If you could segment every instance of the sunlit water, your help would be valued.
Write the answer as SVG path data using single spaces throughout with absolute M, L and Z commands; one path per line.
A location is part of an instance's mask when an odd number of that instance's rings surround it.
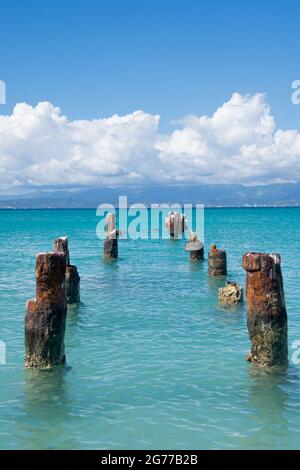
M 190 265 L 183 241 L 119 241 L 120 259 L 113 263 L 104 263 L 102 256 L 103 248 L 95 233 L 97 219 L 94 210 L 72 210 L 0 211 L 0 339 L 7 344 L 7 364 L 0 366 L 0 448 L 5 449 L 23 448 L 68 449 L 189 448 L 193 449 L 300 448 L 300 367 L 291 362 L 293 340 L 300 339 L 299 295 L 300 209 L 211 209 L 205 211 L 205 241 L 207 254 L 209 243 L 213 241 L 228 251 L 229 278 L 245 285 L 245 273 L 241 267 L 241 255 L 248 250 L 277 251 L 281 253 L 289 323 L 290 366 L 285 374 L 258 372 L 244 360 L 249 347 L 244 306 L 233 311 L 220 310 L 217 301 L 217 287 L 224 284 L 224 280 L 209 279 L 207 275 L 207 259 L 202 263 Z M 82 306 L 68 311 L 66 339 L 67 368 L 50 371 L 28 370 L 23 367 L 24 343 L 24 310 L 26 300 L 35 295 L 35 253 L 50 250 L 53 237 L 69 235 L 72 262 L 77 265 L 81 276 Z

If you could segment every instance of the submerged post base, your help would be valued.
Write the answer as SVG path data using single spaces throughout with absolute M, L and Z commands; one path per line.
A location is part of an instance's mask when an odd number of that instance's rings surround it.
M 34 368 L 49 368 L 55 366 L 64 364 L 66 360 L 64 349 L 64 342 L 65 324 L 66 310 L 63 306 L 61 309 L 48 307 L 48 309 L 39 304 L 33 299 L 28 301 L 26 307 L 25 340 L 26 344 L 25 363 L 25 367 Z
M 117 238 L 109 238 L 105 240 L 104 241 L 104 257 L 107 259 L 117 259 L 118 257 L 118 242 Z

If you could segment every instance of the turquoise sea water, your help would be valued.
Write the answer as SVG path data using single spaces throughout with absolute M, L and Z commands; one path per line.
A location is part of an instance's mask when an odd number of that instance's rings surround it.
M 7 364 L 0 366 L 0 449 L 105 449 L 189 448 L 193 449 L 300 448 L 300 366 L 292 363 L 292 343 L 300 338 L 299 296 L 300 209 L 209 209 L 205 211 L 205 232 L 206 256 L 210 241 L 227 250 L 229 278 L 245 285 L 245 274 L 241 267 L 241 256 L 246 250 L 281 252 L 289 325 L 290 366 L 286 373 L 265 373 L 255 369 L 244 360 L 250 347 L 246 325 L 245 306 L 232 311 L 221 310 L 217 303 L 217 287 L 224 284 L 224 280 L 209 279 L 207 275 L 207 261 L 192 266 L 184 249 L 184 241 L 156 240 L 119 241 L 120 259 L 115 263 L 105 263 L 102 258 L 102 242 L 97 239 L 95 231 L 98 220 L 94 210 L 50 210 L 0 211 L 0 339 L 7 344 Z M 50 371 L 28 370 L 23 368 L 25 301 L 35 295 L 35 253 L 50 250 L 52 238 L 69 235 L 72 262 L 77 265 L 81 276 L 82 305 L 68 311 L 66 339 L 67 368 Z

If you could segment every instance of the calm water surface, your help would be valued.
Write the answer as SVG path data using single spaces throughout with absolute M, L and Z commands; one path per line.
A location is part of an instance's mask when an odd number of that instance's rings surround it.
M 94 210 L 52 210 L 0 211 L 0 339 L 7 344 L 7 365 L 0 365 L 0 449 L 73 449 L 188 448 L 193 449 L 300 448 L 300 367 L 291 363 L 293 341 L 300 338 L 299 297 L 300 209 L 210 209 L 205 211 L 205 232 L 206 254 L 211 241 L 228 250 L 229 278 L 245 285 L 245 274 L 241 267 L 241 255 L 249 250 L 277 251 L 281 253 L 289 322 L 290 365 L 285 374 L 267 374 L 256 370 L 243 359 L 250 347 L 247 332 L 244 306 L 233 311 L 221 310 L 217 303 L 217 288 L 226 281 L 207 278 L 207 260 L 197 265 L 190 265 L 183 241 L 119 241 L 120 259 L 114 263 L 105 263 L 102 258 L 102 242 L 97 239 L 95 232 L 97 220 Z M 50 250 L 52 238 L 69 235 L 72 262 L 78 266 L 81 277 L 82 306 L 69 309 L 66 336 L 67 368 L 50 371 L 25 370 L 23 366 L 24 309 L 26 300 L 34 296 L 35 288 L 34 270 L 36 252 Z

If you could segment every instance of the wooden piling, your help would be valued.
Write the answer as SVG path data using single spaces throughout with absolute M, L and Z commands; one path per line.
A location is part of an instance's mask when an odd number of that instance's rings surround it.
M 227 274 L 227 261 L 226 252 L 223 250 L 217 249 L 215 244 L 211 244 L 210 248 L 210 252 L 208 258 L 208 274 L 211 276 L 226 276 Z
M 200 241 L 199 241 L 197 236 L 196 233 L 192 232 L 191 231 L 190 236 L 189 243 L 186 244 L 185 249 L 187 251 L 189 251 L 190 255 L 190 260 L 193 261 L 203 260 L 204 258 L 204 244 Z
M 118 257 L 118 239 L 119 233 L 117 229 L 116 228 L 116 215 L 112 213 L 108 213 L 106 217 L 106 231 L 107 237 L 105 241 L 104 239 L 104 257 L 107 259 L 117 259 Z
M 67 309 L 65 287 L 66 258 L 64 254 L 56 252 L 38 254 L 36 260 L 36 298 L 28 301 L 26 305 L 25 330 L 25 367 L 50 367 L 62 364 L 66 361 L 64 342 Z
M 61 237 L 53 240 L 53 252 L 60 252 L 64 253 L 66 260 L 66 269 L 65 278 L 66 294 L 67 304 L 75 304 L 80 303 L 80 277 L 76 266 L 70 264 L 70 259 L 68 243 L 68 237 Z
M 288 360 L 288 345 L 287 336 L 288 332 L 287 323 L 287 314 L 285 304 L 283 281 L 281 270 L 281 259 L 279 254 L 252 253 L 248 253 L 243 256 L 242 264 L 247 273 L 246 282 L 247 314 L 247 323 L 250 339 L 252 343 L 251 353 L 248 357 L 248 360 L 259 366 L 279 366 L 286 365 Z

